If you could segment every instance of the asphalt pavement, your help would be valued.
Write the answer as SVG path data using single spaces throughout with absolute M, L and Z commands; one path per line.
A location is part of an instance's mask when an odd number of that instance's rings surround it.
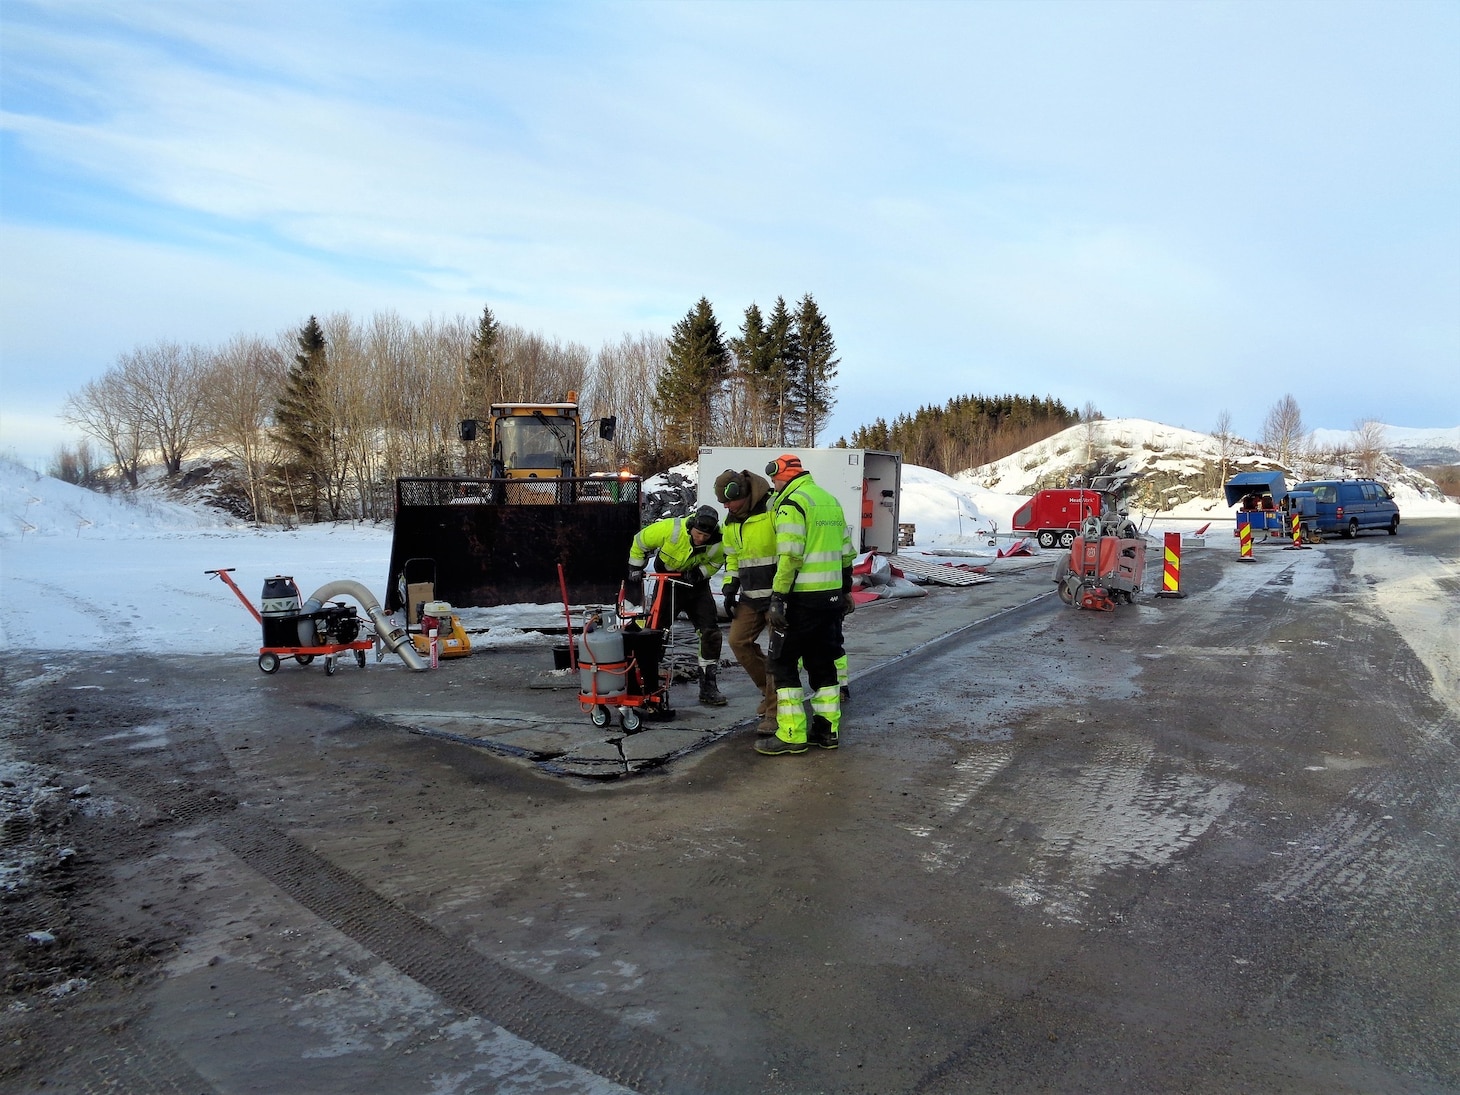
M 624 730 L 621 720 L 626 708 L 610 706 L 610 724 L 597 728 L 580 699 L 580 673 L 557 669 L 549 647 L 480 645 L 469 657 L 441 662 L 436 670 L 414 674 L 366 672 L 357 678 L 348 665 L 327 686 L 310 673 L 312 685 L 333 693 L 338 703 L 419 733 L 470 744 L 561 777 L 615 779 L 662 767 L 737 732 L 750 736 L 759 697 L 751 681 L 725 649 L 719 687 L 729 702 L 721 708 L 699 705 L 697 684 L 688 678 L 695 663 L 695 633 L 683 618 L 674 629 L 668 661 L 680 670 L 671 691 L 672 719 L 642 722 L 634 733 Z M 1054 596 L 1051 571 L 1057 552 L 1003 559 L 947 560 L 981 569 L 983 579 L 971 585 L 925 584 L 922 596 L 889 598 L 864 604 L 846 620 L 845 633 L 853 697 L 844 717 L 854 727 L 857 686 L 895 663 L 959 633 L 1040 598 Z M 292 669 L 287 665 L 276 680 L 284 684 Z

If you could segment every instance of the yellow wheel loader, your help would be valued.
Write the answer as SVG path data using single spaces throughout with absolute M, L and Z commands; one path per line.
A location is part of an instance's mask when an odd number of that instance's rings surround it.
M 493 403 L 488 420 L 489 473 L 483 477 L 415 477 L 396 480 L 395 517 L 386 607 L 389 612 L 405 608 L 406 567 L 431 559 L 434 573 L 433 597 L 457 607 L 483 607 L 519 603 L 551 603 L 561 598 L 559 565 L 574 591 L 588 603 L 614 604 L 633 537 L 640 528 L 641 479 L 625 475 L 586 475 L 583 451 L 583 421 L 575 392 L 559 403 Z M 479 420 L 463 421 L 460 438 L 467 445 L 478 444 Z M 612 441 L 616 420 L 606 417 L 598 422 L 598 437 Z

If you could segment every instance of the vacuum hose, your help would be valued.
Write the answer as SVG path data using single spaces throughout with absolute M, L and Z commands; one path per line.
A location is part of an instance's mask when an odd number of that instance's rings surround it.
M 308 612 L 318 611 L 327 601 L 342 595 L 351 597 L 358 601 L 374 624 L 378 637 L 414 671 L 427 670 L 429 666 L 418 653 L 405 629 L 392 624 L 375 597 L 364 585 L 352 580 L 338 580 L 322 586 L 312 594 L 304 606 L 303 611 Z

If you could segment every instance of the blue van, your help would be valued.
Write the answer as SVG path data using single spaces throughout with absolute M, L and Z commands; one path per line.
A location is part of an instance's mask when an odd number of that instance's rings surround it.
M 1369 479 L 1310 480 L 1296 485 L 1295 490 L 1310 491 L 1315 495 L 1317 512 L 1316 525 L 1321 532 L 1337 532 L 1352 539 L 1363 529 L 1383 529 L 1391 535 L 1397 535 L 1400 522 L 1398 506 L 1384 483 Z

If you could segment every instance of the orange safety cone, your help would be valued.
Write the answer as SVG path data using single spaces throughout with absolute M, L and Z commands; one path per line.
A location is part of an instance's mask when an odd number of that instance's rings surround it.
M 1181 544 L 1181 534 L 1177 532 L 1165 532 L 1164 539 L 1163 587 L 1157 597 L 1184 598 L 1186 594 L 1180 590 Z

